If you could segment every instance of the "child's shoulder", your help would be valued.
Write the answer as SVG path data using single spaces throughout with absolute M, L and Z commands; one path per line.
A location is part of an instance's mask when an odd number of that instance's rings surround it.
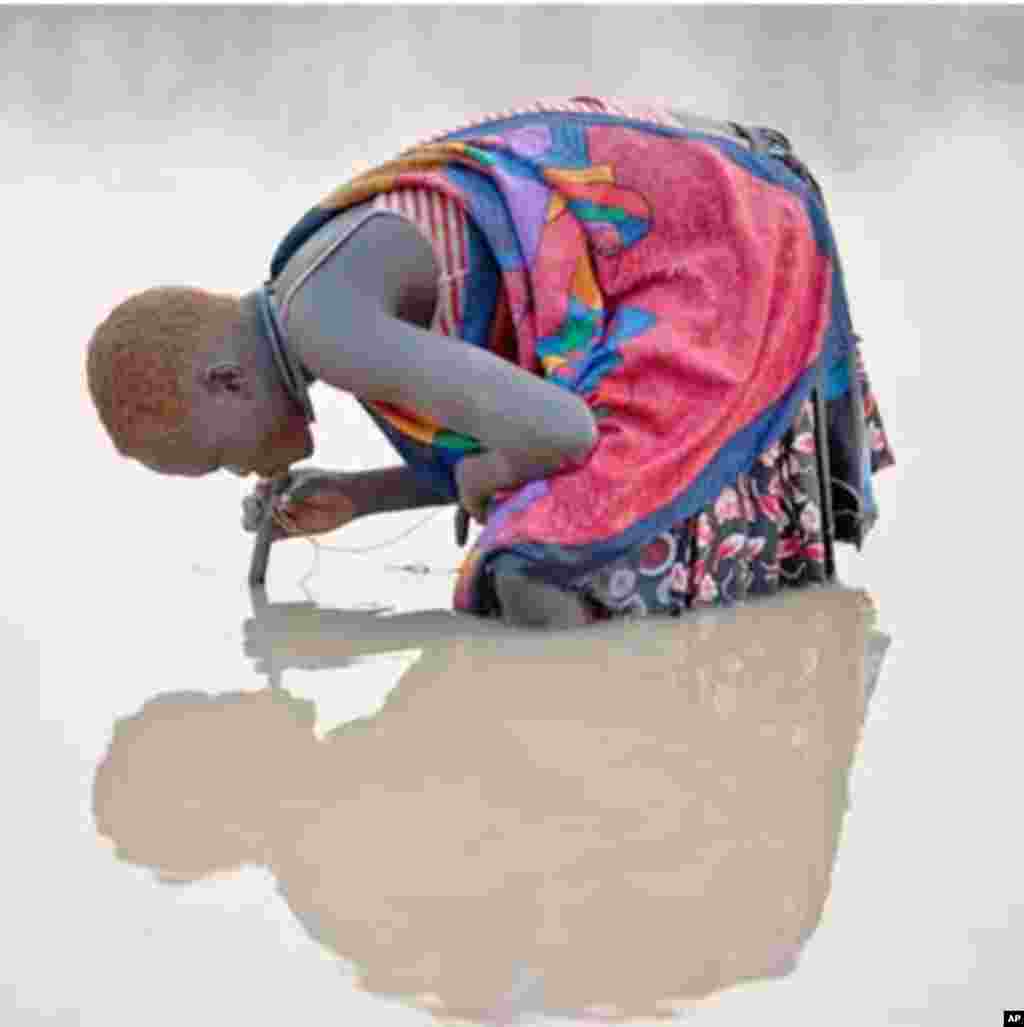
M 290 231 L 284 243 L 279 247 L 272 266 L 274 291 L 281 306 L 287 308 L 298 289 L 320 268 L 343 248 L 345 243 L 374 214 L 372 201 L 333 214 L 314 208 Z
M 320 327 L 326 335 L 336 334 L 351 315 L 349 298 L 353 291 L 378 302 L 387 314 L 423 326 L 429 326 L 436 301 L 438 272 L 432 247 L 411 222 L 369 203 L 345 210 L 325 224 L 297 249 L 273 284 L 285 321 L 313 317 L 325 323 Z

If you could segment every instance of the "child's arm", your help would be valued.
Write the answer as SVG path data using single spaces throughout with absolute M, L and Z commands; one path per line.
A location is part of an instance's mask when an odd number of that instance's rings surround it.
M 417 412 L 450 429 L 477 438 L 486 449 L 500 453 L 486 464 L 494 488 L 506 488 L 556 471 L 570 461 L 585 459 L 596 441 L 596 424 L 583 399 L 483 349 L 433 332 L 400 316 L 410 291 L 422 290 L 436 273 L 430 250 L 415 228 L 399 218 L 369 219 L 335 256 L 314 273 L 290 301 L 289 338 L 304 363 L 321 380 L 365 399 L 385 402 Z
M 356 472 L 329 471 L 308 467 L 300 468 L 287 473 L 287 483 L 278 479 L 261 481 L 250 495 L 243 500 L 243 528 L 256 532 L 263 520 L 266 504 L 273 493 L 275 508 L 288 515 L 297 535 L 321 534 L 333 531 L 354 519 L 378 513 L 418 509 L 424 507 L 450 505 L 451 501 L 428 487 L 406 465 Z M 273 539 L 286 537 L 291 533 L 282 528 L 273 532 Z
M 362 517 L 380 513 L 418 509 L 426 507 L 451 505 L 452 501 L 430 488 L 404 464 L 390 467 L 357 472 L 326 472 L 339 491 L 350 499 L 355 509 L 354 517 Z M 296 499 L 301 499 L 303 491 L 299 489 L 289 490 Z

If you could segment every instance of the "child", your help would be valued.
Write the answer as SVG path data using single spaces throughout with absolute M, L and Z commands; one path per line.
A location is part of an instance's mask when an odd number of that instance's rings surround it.
M 831 577 L 831 540 L 860 544 L 875 515 L 870 475 L 893 462 L 849 319 L 842 276 L 819 190 L 781 135 L 652 107 L 579 98 L 485 119 L 420 146 L 341 187 L 305 215 L 277 249 L 267 285 L 239 298 L 180 288 L 153 289 L 126 301 L 99 327 L 88 348 L 89 385 L 100 416 L 118 451 L 160 472 L 197 476 L 222 468 L 272 479 L 313 452 L 308 385 L 318 380 L 356 395 L 402 456 L 403 465 L 355 475 L 300 471 L 275 506 L 295 534 L 319 534 L 369 513 L 457 502 L 485 527 L 459 574 L 455 607 L 524 624 L 567 627 L 626 612 L 672 612 Z M 269 493 L 266 483 L 246 503 L 250 529 Z

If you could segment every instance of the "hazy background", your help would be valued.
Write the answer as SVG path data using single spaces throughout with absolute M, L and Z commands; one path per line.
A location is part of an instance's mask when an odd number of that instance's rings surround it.
M 974 106 L 1009 120 L 1020 101 L 1024 76 L 1018 60 L 1022 24 L 1018 10 L 985 6 L 839 7 L 464 6 L 414 6 L 194 8 L 5 9 L 1 16 L 7 125 L 31 141 L 31 150 L 10 155 L 5 174 L 14 180 L 52 170 L 52 147 L 74 147 L 76 177 L 106 182 L 117 159 L 154 164 L 149 178 L 141 165 L 123 170 L 122 186 L 160 186 L 159 165 L 188 166 L 200 140 L 210 148 L 202 164 L 244 165 L 263 182 L 280 184 L 282 163 L 294 175 L 338 171 L 338 160 L 356 151 L 369 157 L 389 154 L 395 143 L 445 125 L 452 113 L 483 111 L 537 95 L 592 91 L 644 97 L 669 97 L 706 113 L 780 124 L 816 162 L 844 171 L 904 156 L 907 136 L 945 135 L 950 116 Z
M 899 466 L 876 479 L 882 517 L 863 554 L 840 551 L 843 579 L 870 588 L 893 641 L 859 760 L 856 816 L 842 846 L 830 920 L 798 974 L 745 1006 L 722 1004 L 722 1016 L 771 1014 L 792 1023 L 953 1024 L 999 1022 L 1000 1009 L 1023 1007 L 1018 954 L 1024 947 L 1024 891 L 1019 878 L 1020 694 L 1016 615 L 1015 446 L 1007 422 L 1018 401 L 1020 180 L 1024 13 L 1012 7 L 499 7 L 433 8 L 0 8 L 4 114 L 0 135 L 0 199 L 5 297 L 3 435 L 7 468 L 0 524 L 7 545 L 0 585 L 0 665 L 9 688 L 8 774 L 8 925 L 18 933 L 16 1022 L 112 1023 L 105 973 L 131 953 L 139 973 L 146 916 L 162 916 L 162 958 L 145 971 L 158 989 L 163 965 L 192 976 L 224 945 L 239 958 L 236 984 L 203 979 L 231 1020 L 238 987 L 256 1014 L 290 987 L 331 989 L 284 911 L 274 914 L 304 958 L 290 960 L 283 982 L 246 966 L 276 966 L 282 939 L 226 927 L 221 906 L 244 907 L 240 891 L 199 890 L 204 943 L 154 895 L 142 902 L 91 834 L 87 789 L 116 717 L 130 714 L 160 689 L 260 687 L 238 650 L 250 540 L 237 526 L 243 486 L 226 475 L 184 484 L 120 460 L 101 430 L 84 388 L 84 347 L 95 325 L 127 294 L 160 283 L 188 283 L 241 292 L 263 281 L 275 245 L 308 206 L 362 165 L 472 115 L 546 95 L 599 94 L 668 99 L 704 114 L 781 127 L 824 184 L 845 265 L 854 316 Z M 419 559 L 445 569 L 458 558 L 444 515 L 377 560 L 326 554 L 312 586 L 326 606 L 388 600 L 404 610 L 447 606 L 450 578 L 401 576 L 383 566 Z M 351 468 L 394 462 L 391 452 L 349 399 L 316 389 L 318 465 Z M 296 541 L 275 551 L 269 580 L 274 598 L 298 597 L 311 549 Z M 411 520 L 392 514 L 335 536 L 337 545 L 367 544 L 399 534 Z M 263 925 L 267 906 L 258 881 L 246 915 Z M 839 995 L 851 1019 L 835 1019 Z

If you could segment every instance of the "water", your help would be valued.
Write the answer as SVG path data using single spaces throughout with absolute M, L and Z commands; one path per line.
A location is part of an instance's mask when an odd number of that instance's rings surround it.
M 13 12 L 3 19 L 11 95 L 2 178 L 8 303 L 4 422 L 8 469 L 0 522 L 7 543 L 0 603 L 0 651 L 11 725 L 5 745 L 5 1024 L 333 1023 L 541 1023 L 568 1012 L 584 1022 L 691 1014 L 694 1023 L 962 1024 L 991 1021 L 1022 1004 L 1018 954 L 1024 941 L 1016 659 L 1011 461 L 1001 449 L 1012 404 L 1016 206 L 1019 88 L 1005 57 L 1019 21 L 966 11 L 921 12 L 926 61 L 889 61 L 879 13 L 844 10 L 824 52 L 796 47 L 799 12 L 509 11 L 499 8 L 458 12 L 263 12 L 228 35 L 249 42 L 215 63 L 211 35 L 179 13 Z M 532 55 L 529 92 L 671 94 L 705 112 L 784 122 L 827 188 L 855 314 L 899 465 L 876 480 L 882 519 L 862 555 L 840 550 L 844 590 L 685 623 L 612 625 L 555 637 L 510 632 L 448 614 L 455 550 L 448 513 L 390 548 L 361 557 L 324 553 L 314 575 L 310 545 L 293 541 L 276 547 L 265 597 L 244 587 L 251 540 L 238 529 L 243 486 L 226 474 L 195 483 L 161 478 L 116 457 L 85 394 L 83 348 L 94 325 L 127 293 L 167 281 L 242 292 L 260 281 L 279 235 L 358 160 L 373 159 L 471 109 L 515 102 L 511 33 Z M 351 469 L 389 464 L 394 456 L 351 401 L 316 389 L 318 465 Z M 891 641 L 862 731 L 866 593 Z M 830 86 L 819 93 L 772 77 L 732 84 L 735 48 Z M 398 536 L 421 515 L 413 513 L 356 524 L 329 541 L 354 548 Z M 477 33 L 465 80 L 454 77 L 451 45 L 425 49 L 422 28 Z M 658 44 L 626 78 L 606 54 L 658 24 Z M 581 66 L 567 73 L 565 44 L 578 41 Z M 265 60 L 274 15 L 281 61 Z M 828 79 L 837 52 L 845 77 Z M 442 574 L 402 573 L 422 563 Z

